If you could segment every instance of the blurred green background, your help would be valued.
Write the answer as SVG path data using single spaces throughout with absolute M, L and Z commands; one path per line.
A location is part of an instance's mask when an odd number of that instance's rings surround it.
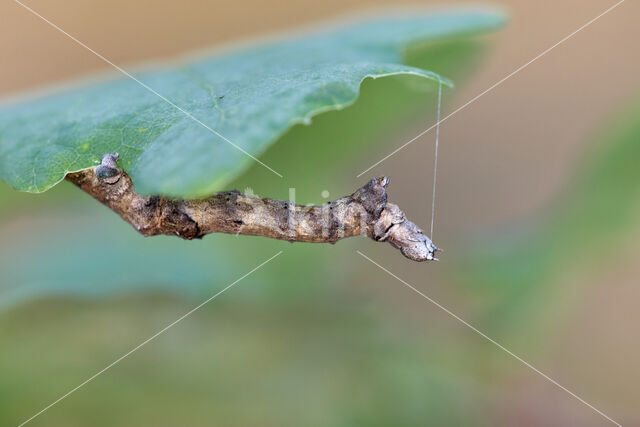
M 16 193 L 0 182 L 0 425 L 17 425 L 281 249 L 285 253 L 33 421 L 42 426 L 137 425 L 606 425 L 606 420 L 357 255 L 359 249 L 624 425 L 639 424 L 640 373 L 634 365 L 640 354 L 636 252 L 640 233 L 640 110 L 637 79 L 640 59 L 630 53 L 630 40 L 639 34 L 632 17 L 638 5 L 626 4 L 443 124 L 435 240 L 445 250 L 439 263 L 416 264 L 402 258 L 395 250 L 367 239 L 349 239 L 334 245 L 291 244 L 252 237 L 215 235 L 193 243 L 165 237 L 142 238 L 115 215 L 66 182 L 41 195 Z M 364 82 L 359 100 L 351 108 L 318 116 L 311 126 L 296 126 L 265 154 L 263 161 L 286 173 L 284 182 L 255 166 L 229 187 L 242 190 L 250 186 L 257 195 L 286 199 L 293 186 L 299 203 L 322 203 L 325 189 L 332 199 L 351 192 L 371 176 L 390 175 L 389 195 L 422 227 L 428 228 L 434 134 L 429 133 L 359 179 L 355 175 L 434 122 L 435 90 L 418 79 L 393 77 Z M 118 64 L 154 58 L 309 23 L 347 11 L 359 13 L 380 1 L 274 3 L 188 2 L 179 6 L 168 2 L 74 2 L 62 6 L 35 0 L 31 6 Z M 407 61 L 455 80 L 457 87 L 444 92 L 445 115 L 610 6 L 603 1 L 567 1 L 551 10 L 543 3 L 508 1 L 500 3 L 511 16 L 509 28 L 490 36 L 472 37 L 411 48 Z M 98 60 L 17 6 L 0 5 L 3 64 L 0 93 L 9 94 L 105 68 Z

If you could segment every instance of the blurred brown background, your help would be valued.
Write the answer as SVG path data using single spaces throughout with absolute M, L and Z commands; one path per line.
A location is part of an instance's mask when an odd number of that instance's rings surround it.
M 586 142 L 614 114 L 638 95 L 640 68 L 640 55 L 635 44 L 640 37 L 640 3 L 628 1 L 442 124 L 436 234 L 463 233 L 497 228 L 540 211 L 562 190 L 587 149 Z M 118 65 L 124 66 L 242 39 L 252 38 L 376 6 L 392 6 L 391 2 L 377 1 L 180 1 L 54 1 L 32 0 L 25 3 Z M 625 420 L 640 401 L 640 372 L 635 364 L 640 358 L 639 266 L 636 262 L 640 224 L 638 220 L 621 247 L 605 248 L 600 262 L 607 265 L 598 275 L 566 280 L 581 280 L 580 294 L 566 295 L 570 308 L 564 315 L 562 327 L 547 345 L 552 349 L 543 360 L 528 360 L 603 411 Z M 489 37 L 491 49 L 481 67 L 466 84 L 446 94 L 444 116 L 614 4 L 604 0 L 506 1 L 493 2 L 510 15 L 508 27 Z M 111 70 L 108 65 L 13 2 L 0 3 L 0 95 L 9 95 L 102 70 Z M 491 402 L 507 423 L 528 418 L 532 424 L 544 424 L 564 413 L 560 419 L 580 425 L 605 425 L 604 419 L 517 362 L 499 354 L 495 362 L 513 364 L 517 386 L 506 388 L 504 394 Z M 431 171 L 432 134 L 428 134 L 373 170 L 393 177 L 392 195 L 408 212 L 425 212 L 425 226 L 430 199 L 429 185 L 424 188 L 424 200 L 409 197 L 412 191 L 421 190 L 410 171 L 418 167 Z M 424 321 L 423 313 L 438 309 L 395 285 L 388 292 L 392 306 L 408 308 L 409 317 Z M 441 289 L 427 290 L 454 312 L 466 313 L 474 307 L 459 306 Z M 454 320 L 438 313 L 437 322 L 452 323 L 449 329 L 470 340 L 480 339 Z M 420 131 L 418 126 L 387 145 L 386 154 Z M 354 176 L 369 165 L 355 164 L 352 189 L 358 181 Z M 425 272 L 414 269 L 403 276 L 415 279 Z

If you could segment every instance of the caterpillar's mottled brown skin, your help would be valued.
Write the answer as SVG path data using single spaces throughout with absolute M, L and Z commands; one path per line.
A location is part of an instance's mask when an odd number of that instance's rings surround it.
M 365 234 L 376 241 L 388 242 L 408 258 L 417 261 L 436 260 L 435 253 L 438 249 L 416 224 L 409 221 L 397 205 L 387 202 L 386 188 L 389 182 L 387 176 L 372 179 L 352 194 L 319 206 L 304 206 L 285 201 L 246 195 L 236 191 L 224 191 L 202 200 L 177 200 L 154 196 L 141 196 L 136 193 L 131 178 L 122 170 L 117 167 L 118 154 L 104 154 L 101 165 L 95 168 L 69 174 L 67 179 L 113 210 L 143 235 L 148 236 L 160 234 L 175 235 L 185 239 L 200 238 L 207 234 L 217 232 L 261 236 L 294 242 L 334 243 L 343 238 Z

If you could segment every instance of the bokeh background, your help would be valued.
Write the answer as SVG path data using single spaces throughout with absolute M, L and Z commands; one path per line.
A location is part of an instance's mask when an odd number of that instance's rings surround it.
M 42 195 L 19 194 L 0 182 L 0 425 L 17 425 L 279 250 L 284 254 L 30 423 L 35 426 L 138 425 L 608 425 L 608 421 L 356 254 L 359 249 L 624 425 L 640 425 L 639 321 L 640 153 L 640 58 L 637 51 L 639 5 L 630 0 L 442 124 L 435 242 L 446 250 L 439 263 L 412 264 L 389 247 L 361 238 L 330 245 L 291 244 L 258 238 L 215 235 L 193 243 L 162 237 L 144 239 L 116 216 L 65 182 Z M 285 180 L 274 179 L 262 168 L 252 168 L 229 187 L 283 199 L 294 186 L 300 203 L 321 203 L 324 189 L 334 198 L 351 192 L 369 177 L 382 174 L 391 176 L 390 195 L 419 225 L 429 228 L 434 133 L 429 133 L 360 178 L 355 175 L 433 123 L 435 98 L 406 77 L 367 81 L 355 106 L 318 116 L 311 126 L 296 126 L 264 155 L 265 162 L 285 172 Z M 28 5 L 117 64 L 128 65 L 310 25 L 348 13 L 364 14 L 380 6 L 395 8 L 394 2 L 350 1 L 65 1 L 31 0 Z M 455 79 L 456 89 L 444 91 L 444 116 L 615 3 L 601 0 L 494 1 L 509 14 L 509 26 L 491 35 L 441 43 L 408 51 L 409 62 Z M 109 66 L 11 1 L 0 3 L 0 95 L 8 96 L 99 71 L 109 71 Z

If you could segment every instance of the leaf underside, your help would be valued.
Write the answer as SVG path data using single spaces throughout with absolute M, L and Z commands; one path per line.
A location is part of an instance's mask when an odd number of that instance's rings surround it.
M 366 21 L 242 50 L 161 67 L 153 71 L 136 74 L 137 79 L 188 113 L 191 117 L 130 78 L 122 77 L 33 100 L 5 106 L 0 111 L 0 178 L 19 191 L 43 192 L 60 182 L 67 173 L 95 166 L 104 153 L 120 153 L 119 165 L 130 174 L 139 193 L 186 198 L 202 197 L 221 189 L 255 161 L 243 151 L 257 157 L 295 124 L 310 122 L 311 117 L 325 111 L 344 108 L 356 101 L 363 79 L 402 74 L 415 75 L 450 86 L 450 81 L 432 72 L 402 64 L 405 50 L 410 44 L 437 41 L 491 30 L 503 24 L 502 14 L 489 10 L 467 9 L 398 16 Z M 206 128 L 204 124 L 232 141 L 235 147 Z

